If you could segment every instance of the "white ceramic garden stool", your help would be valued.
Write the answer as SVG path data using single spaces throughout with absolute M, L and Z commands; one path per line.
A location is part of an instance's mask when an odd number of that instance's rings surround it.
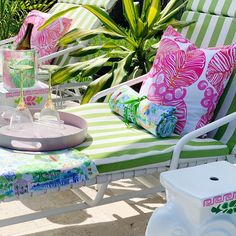
M 161 174 L 161 183 L 166 188 L 167 198 L 167 204 L 163 207 L 155 210 L 149 221 L 146 232 L 146 236 L 236 236 L 236 167 L 228 162 L 221 161 L 204 165 L 165 172 Z

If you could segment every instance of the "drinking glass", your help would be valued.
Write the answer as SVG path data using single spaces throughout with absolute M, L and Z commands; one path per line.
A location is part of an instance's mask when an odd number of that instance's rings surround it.
M 11 117 L 14 112 L 14 108 L 13 107 L 2 105 L 4 106 L 0 106 L 0 127 L 8 125 L 6 126 L 9 126 L 10 120 Z
M 27 106 L 24 101 L 23 91 L 24 75 L 24 71 L 31 70 L 32 68 L 32 66 L 28 65 L 14 65 L 16 66 L 12 66 L 9 68 L 20 72 L 20 95 L 19 102 L 12 115 L 10 119 L 10 123 L 9 128 L 12 130 L 16 131 L 20 131 L 25 129 L 31 125 L 33 125 L 33 118 Z
M 48 97 L 45 103 L 43 108 L 40 113 L 39 118 L 40 121 L 48 123 L 60 124 L 60 117 L 59 113 L 56 109 L 54 104 L 52 100 L 52 92 L 51 79 L 53 71 L 57 68 L 58 68 L 57 66 L 47 65 L 42 65 L 41 68 L 43 70 L 47 70 L 49 74 L 49 78 L 48 87 L 49 85 L 48 93 Z

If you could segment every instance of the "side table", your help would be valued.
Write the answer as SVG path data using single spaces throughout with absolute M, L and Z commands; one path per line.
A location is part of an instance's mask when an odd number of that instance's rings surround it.
M 165 206 L 155 210 L 149 221 L 146 232 L 146 236 L 236 236 L 236 166 L 233 165 L 225 161 L 220 161 L 199 166 L 165 172 L 161 174 L 160 180 L 162 185 L 166 188 L 167 198 L 167 202 Z

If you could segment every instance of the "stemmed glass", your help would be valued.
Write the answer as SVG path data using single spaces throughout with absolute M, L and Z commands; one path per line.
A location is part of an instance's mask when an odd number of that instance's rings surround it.
M 58 68 L 57 66 L 47 65 L 42 65 L 41 68 L 43 70 L 47 70 L 49 74 L 49 78 L 48 87 L 49 85 L 48 93 L 48 97 L 44 105 L 44 106 L 39 115 L 39 121 L 42 121 L 43 123 L 56 124 L 60 124 L 60 117 L 59 113 L 56 109 L 54 104 L 52 100 L 52 92 L 51 79 L 53 71 L 57 68 Z
M 2 126 L 9 125 L 10 121 L 10 117 L 11 117 L 14 111 L 14 108 L 13 108 L 9 106 L 0 106 L 0 129 Z
M 24 71 L 32 69 L 33 67 L 29 65 L 13 65 L 15 66 L 11 66 L 10 69 L 17 70 L 20 72 L 20 95 L 19 102 L 17 106 L 10 119 L 10 123 L 9 128 L 12 130 L 21 131 L 28 127 L 26 126 L 33 125 L 33 118 L 27 106 L 24 101 L 23 90 L 23 85 L 24 81 L 23 74 Z

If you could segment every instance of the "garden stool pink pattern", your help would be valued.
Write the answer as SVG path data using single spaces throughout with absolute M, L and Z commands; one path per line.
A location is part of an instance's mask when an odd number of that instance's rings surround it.
M 236 185 L 235 181 L 236 175 L 236 167 L 228 162 L 221 161 L 199 166 L 177 170 L 161 173 L 161 183 L 166 188 L 167 198 L 167 204 L 162 208 L 155 210 L 149 221 L 146 232 L 146 236 L 230 236 L 236 236 Z

